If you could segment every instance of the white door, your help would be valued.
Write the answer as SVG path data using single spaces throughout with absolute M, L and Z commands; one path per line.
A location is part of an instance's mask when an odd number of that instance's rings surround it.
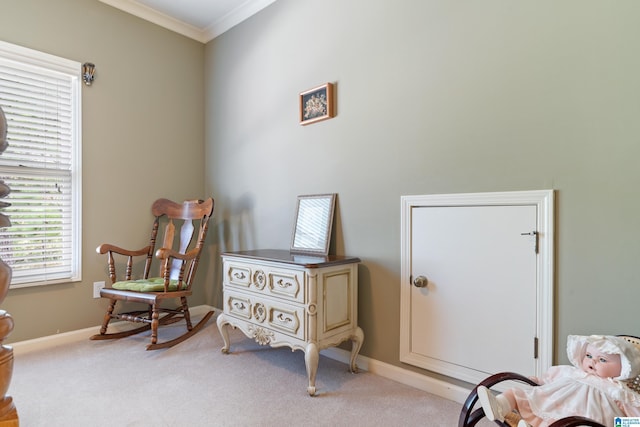
M 548 254 L 552 228 L 550 224 L 552 192 L 520 192 L 516 193 L 485 193 L 465 195 L 414 196 L 403 198 L 403 261 L 401 344 L 401 361 L 475 384 L 495 372 L 512 371 L 535 376 L 551 364 L 552 324 L 551 280 Z M 541 354 L 541 339 L 548 354 Z

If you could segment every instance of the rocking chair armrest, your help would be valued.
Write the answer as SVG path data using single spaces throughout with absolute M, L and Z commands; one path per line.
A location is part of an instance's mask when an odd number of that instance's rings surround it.
M 520 374 L 511 372 L 503 372 L 489 376 L 473 388 L 464 403 L 459 418 L 458 427 L 471 427 L 476 425 L 485 416 L 484 412 L 481 407 L 475 410 L 473 409 L 478 400 L 477 389 L 480 386 L 484 386 L 490 388 L 502 382 L 511 380 L 521 382 L 533 386 L 537 386 L 538 384 L 530 378 Z
M 102 244 L 95 249 L 98 254 L 105 254 L 110 251 L 117 254 L 125 256 L 136 256 L 147 255 L 151 246 L 147 246 L 141 249 L 136 250 L 132 250 L 124 249 L 114 245 L 110 244 Z
M 162 260 L 165 260 L 169 258 L 176 258 L 184 261 L 188 261 L 196 258 L 200 250 L 197 247 L 183 254 L 168 248 L 161 248 L 156 251 L 156 257 Z

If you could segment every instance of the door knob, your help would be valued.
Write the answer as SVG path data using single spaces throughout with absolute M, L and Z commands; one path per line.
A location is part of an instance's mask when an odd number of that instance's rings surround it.
M 428 284 L 428 280 L 426 276 L 420 275 L 413 280 L 413 284 L 415 287 L 422 288 L 426 287 Z

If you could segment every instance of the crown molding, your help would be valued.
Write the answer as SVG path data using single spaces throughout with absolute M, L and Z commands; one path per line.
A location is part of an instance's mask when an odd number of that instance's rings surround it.
M 207 43 L 266 7 L 277 0 L 248 0 L 205 28 L 199 28 L 167 15 L 151 8 L 134 0 L 98 0 L 101 2 L 148 21 L 203 43 Z
M 252 16 L 276 1 L 277 0 L 248 0 L 243 3 L 210 25 L 204 30 L 205 36 L 207 42 L 215 38 Z
M 148 21 L 203 43 L 207 42 L 205 34 L 203 30 L 159 12 L 147 6 L 132 0 L 99 0 L 101 2 Z

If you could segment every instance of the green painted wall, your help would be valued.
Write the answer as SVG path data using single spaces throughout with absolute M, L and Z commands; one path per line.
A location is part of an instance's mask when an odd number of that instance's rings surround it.
M 289 246 L 297 194 L 338 192 L 334 253 L 360 256 L 360 322 L 366 336 L 362 354 L 398 366 L 400 299 L 400 199 L 401 195 L 547 189 L 556 189 L 556 361 L 563 362 L 567 333 L 634 333 L 638 289 L 639 228 L 638 209 L 640 110 L 640 4 L 634 0 L 607 2 L 593 0 L 451 1 L 280 0 L 205 46 L 93 0 L 5 0 L 0 15 L 0 39 L 83 62 L 96 62 L 98 70 L 95 85 L 83 89 L 84 139 L 83 283 L 11 290 L 2 307 L 13 315 L 17 325 L 10 339 L 16 341 L 97 325 L 102 317 L 103 302 L 91 299 L 91 282 L 105 278 L 104 263 L 93 251 L 100 242 L 111 241 L 135 247 L 146 238 L 147 217 L 126 221 L 130 211 L 146 212 L 155 197 L 185 198 L 213 195 L 217 203 L 201 279 L 204 285 L 192 302 L 221 306 L 219 251 Z M 298 124 L 298 93 L 329 80 L 337 85 L 337 118 L 304 127 Z
M 400 199 L 401 195 L 556 189 L 556 361 L 566 361 L 564 347 L 567 334 L 614 333 L 639 333 L 635 316 L 639 299 L 640 222 L 638 197 L 640 142 L 640 2 L 631 0 L 610 2 L 596 0 L 452 1 L 281 0 L 206 45 L 206 186 L 220 201 L 221 249 L 288 248 L 297 194 L 338 192 L 336 253 L 361 256 L 359 309 L 366 340 L 361 354 L 399 366 L 400 270 Z M 298 125 L 297 93 L 328 81 L 337 85 L 337 118 L 308 126 Z

